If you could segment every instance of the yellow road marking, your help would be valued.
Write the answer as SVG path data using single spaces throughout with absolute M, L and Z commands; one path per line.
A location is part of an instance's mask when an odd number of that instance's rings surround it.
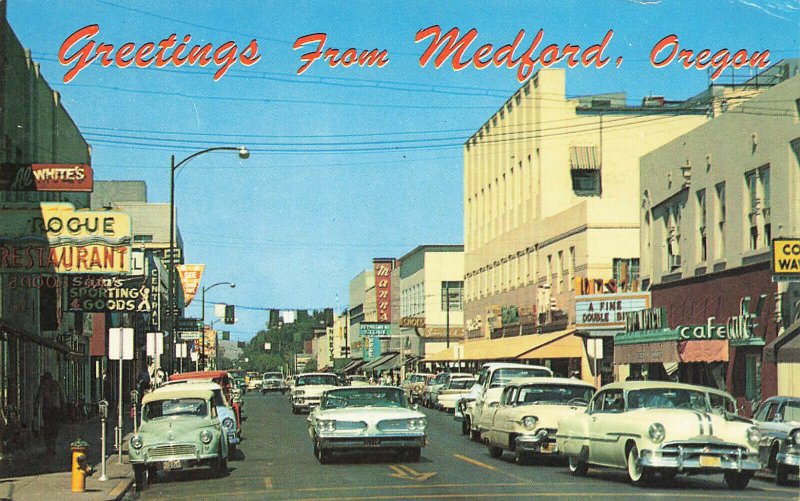
M 470 458 L 468 457 L 457 454 L 453 454 L 454 457 L 461 460 L 472 464 L 478 466 L 494 471 L 498 470 L 497 468 Z
M 266 488 L 268 489 L 272 489 L 273 487 L 273 482 L 271 477 L 265 477 L 264 482 Z
M 396 472 L 390 476 L 397 478 L 419 481 L 420 482 L 427 480 L 436 475 L 436 472 L 418 472 L 411 468 L 405 465 L 389 465 L 389 468 Z

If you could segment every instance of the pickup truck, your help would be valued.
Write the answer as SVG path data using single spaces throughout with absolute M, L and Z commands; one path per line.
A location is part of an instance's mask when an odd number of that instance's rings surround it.
M 483 365 L 479 373 L 477 382 L 472 388 L 469 395 L 457 402 L 454 416 L 456 420 L 462 421 L 462 433 L 469 434 L 473 440 L 480 441 L 482 433 L 490 429 L 492 413 L 488 410 L 497 406 L 503 387 L 513 379 L 529 377 L 550 377 L 554 374 L 548 367 L 515 363 L 491 362 Z

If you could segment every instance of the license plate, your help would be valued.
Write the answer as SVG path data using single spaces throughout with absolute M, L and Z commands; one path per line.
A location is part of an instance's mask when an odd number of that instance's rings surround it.
M 376 447 L 380 446 L 380 440 L 376 438 L 369 438 L 365 439 L 365 446 L 370 447 Z
M 700 466 L 705 467 L 721 467 L 721 458 L 716 456 L 700 455 L 699 462 Z
M 163 464 L 163 468 L 165 471 L 182 469 L 182 464 L 181 460 L 173 460 L 169 461 L 165 461 Z

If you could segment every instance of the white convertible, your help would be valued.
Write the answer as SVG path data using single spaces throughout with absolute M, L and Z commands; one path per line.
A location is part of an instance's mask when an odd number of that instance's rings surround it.
M 318 406 L 308 416 L 309 433 L 312 440 L 316 457 L 323 464 L 329 462 L 333 452 L 370 451 L 388 451 L 404 454 L 409 461 L 419 461 L 422 447 L 426 444 L 426 436 L 427 422 L 424 414 L 409 406 L 402 389 L 388 386 L 362 386 L 332 389 L 325 392 Z
M 557 446 L 569 459 L 569 469 L 576 475 L 585 475 L 590 464 L 625 469 L 631 482 L 638 485 L 647 485 L 658 474 L 665 480 L 671 480 L 679 473 L 704 474 L 723 473 L 729 489 L 744 489 L 759 468 L 758 449 L 760 434 L 751 421 L 735 415 L 735 402 L 728 393 L 710 388 L 679 383 L 650 381 L 632 381 L 607 385 L 596 393 L 585 413 L 565 417 L 560 421 L 557 434 Z
M 595 390 L 594 385 L 575 379 L 548 377 L 517 379 L 505 386 L 498 405 L 491 414 L 490 427 L 484 434 L 491 457 L 500 458 L 505 450 L 515 453 L 517 464 L 527 464 L 537 455 L 554 455 L 559 453 L 556 443 L 556 435 L 559 419 L 569 415 L 584 412 Z
M 319 404 L 320 398 L 324 391 L 334 388 L 338 385 L 338 378 L 336 374 L 328 373 L 304 373 L 295 377 L 290 399 L 293 413 L 298 414 L 303 411 L 309 411 L 315 406 Z

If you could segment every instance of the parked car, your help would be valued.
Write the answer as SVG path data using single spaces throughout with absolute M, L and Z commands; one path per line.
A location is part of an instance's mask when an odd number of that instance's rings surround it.
M 425 388 L 430 380 L 436 376 L 430 373 L 408 373 L 401 385 L 401 386 L 409 402 L 419 402 L 424 394 Z
M 186 380 L 170 381 L 164 384 L 170 387 L 180 384 L 191 384 L 194 389 L 207 389 L 213 392 L 213 403 L 216 408 L 218 417 L 228 439 L 229 451 L 230 456 L 234 457 L 236 448 L 241 441 L 241 429 L 237 422 L 236 415 L 231 404 L 227 400 L 221 386 L 211 381 L 206 381 L 195 379 L 190 379 Z
M 480 440 L 482 433 L 489 429 L 490 423 L 489 409 L 497 405 L 503 387 L 513 379 L 527 377 L 551 377 L 554 373 L 547 367 L 514 363 L 492 362 L 483 365 L 479 373 L 477 384 L 473 386 L 469 396 L 464 398 L 473 399 L 465 408 L 459 417 L 465 421 L 461 428 L 466 427 L 471 437 L 475 440 Z
M 233 398 L 233 383 L 227 371 L 219 370 L 212 370 L 208 371 L 198 371 L 178 373 L 169 376 L 169 381 L 184 381 L 188 380 L 211 381 L 218 384 L 222 387 L 223 393 L 227 401 L 231 403 L 231 406 L 236 414 L 237 428 L 241 429 L 241 422 L 243 418 L 244 401 L 240 398 L 238 402 Z
M 452 380 L 459 379 L 465 380 L 474 384 L 477 381 L 474 375 L 467 373 L 445 373 L 441 383 L 435 384 L 433 382 L 427 386 L 424 399 L 427 406 L 435 409 L 438 408 L 438 398 L 443 388 L 447 387 Z
M 338 386 L 338 377 L 332 373 L 304 373 L 296 376 L 294 380 L 294 385 L 291 394 L 291 404 L 293 413 L 298 414 L 303 411 L 309 411 L 315 406 L 319 404 L 320 398 L 323 392 Z
M 247 381 L 246 387 L 247 391 L 252 391 L 261 390 L 263 382 L 262 375 L 251 375 Z
M 360 386 L 338 388 L 325 391 L 319 405 L 308 416 L 309 432 L 317 459 L 323 464 L 329 462 L 334 452 L 358 452 L 373 451 L 401 453 L 410 461 L 419 461 L 422 447 L 426 445 L 426 436 L 427 422 L 424 414 L 410 407 L 401 388 L 387 386 Z
M 447 385 L 439 391 L 437 401 L 439 409 L 446 412 L 454 412 L 457 401 L 469 394 L 471 389 L 478 382 L 474 379 L 458 378 L 456 379 L 451 379 Z
M 761 433 L 762 437 L 759 447 L 759 454 L 762 465 L 775 472 L 776 481 L 780 486 L 789 484 L 791 475 L 800 475 L 800 398 L 795 397 L 777 396 L 766 400 L 758 406 L 754 419 L 756 425 Z
M 514 452 L 517 463 L 526 465 L 537 455 L 555 456 L 560 452 L 556 444 L 556 435 L 559 419 L 569 415 L 584 412 L 595 390 L 593 385 L 576 379 L 538 377 L 530 378 L 516 379 L 504 387 L 498 405 L 489 411 L 491 416 L 489 429 L 483 435 L 487 443 L 490 457 L 500 458 L 504 451 Z
M 228 443 L 218 415 L 213 390 L 197 388 L 193 385 L 174 385 L 157 389 L 145 395 L 142 401 L 142 422 L 136 434 L 129 439 L 129 456 L 134 472 L 137 489 L 141 490 L 148 483 L 156 480 L 158 470 L 173 471 L 199 466 L 210 466 L 218 476 L 227 476 L 229 454 Z
M 263 374 L 261 388 L 262 394 L 265 394 L 269 392 L 280 392 L 284 395 L 288 389 L 283 374 L 280 372 L 267 372 Z
M 759 431 L 750 420 L 735 415 L 735 400 L 723 391 L 695 385 L 656 381 L 631 381 L 606 385 L 595 394 L 585 413 L 565 417 L 558 423 L 557 446 L 569 459 L 569 468 L 574 475 L 584 476 L 591 465 L 626 469 L 631 483 L 646 486 L 658 475 L 670 481 L 679 473 L 700 474 L 723 474 L 726 483 L 730 489 L 744 489 L 760 466 L 758 459 Z

